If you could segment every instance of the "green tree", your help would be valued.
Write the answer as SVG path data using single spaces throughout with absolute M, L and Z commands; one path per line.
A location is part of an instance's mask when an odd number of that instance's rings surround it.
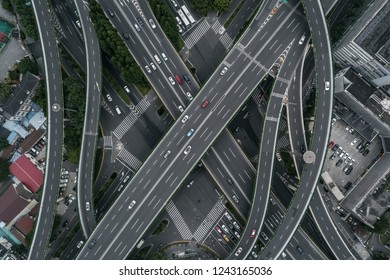
M 3 0 L 1 3 L 1 4 L 3 8 L 4 9 L 12 13 L 14 13 L 14 12 L 11 1 L 9 0 Z
M 2 161 L 0 161 L 0 182 L 2 182 L 6 180 L 9 174 L 9 163 Z
M 218 11 L 223 12 L 227 11 L 229 7 L 231 0 L 214 0 L 213 3 L 213 8 Z
M 197 11 L 198 13 L 203 14 L 203 15 L 207 13 L 211 8 L 210 0 L 190 0 L 191 7 Z
M 23 28 L 23 29 L 27 35 L 35 39 L 36 40 L 38 40 L 39 36 L 38 35 L 38 31 L 35 20 L 34 15 L 34 13 L 32 9 L 32 5 L 27 3 L 26 0 L 12 0 L 13 3 L 17 14 L 19 15 L 19 21 Z
M 3 99 L 7 99 L 10 95 L 13 88 L 11 85 L 1 82 L 0 85 L 0 97 L 5 98 Z
M 47 114 L 47 96 L 46 91 L 45 84 L 44 80 L 41 80 L 38 85 L 35 89 L 34 91 L 34 95 L 32 99 L 34 103 L 35 103 L 42 108 L 46 116 Z
M 373 231 L 380 234 L 384 234 L 388 231 L 390 231 L 390 221 L 387 213 L 390 213 L 389 211 L 387 212 L 385 212 L 380 219 L 376 222 L 374 226 L 374 230 Z
M 18 64 L 18 67 L 17 67 L 20 73 L 23 73 L 30 72 L 36 75 L 38 75 L 38 67 L 36 63 L 32 60 L 28 58 L 24 58 L 26 59 L 22 59 Z
M 9 146 L 9 144 L 5 138 L 0 138 L 0 151 L 1 151 Z

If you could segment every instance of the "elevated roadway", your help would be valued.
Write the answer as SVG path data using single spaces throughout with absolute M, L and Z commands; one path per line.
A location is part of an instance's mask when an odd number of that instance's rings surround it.
M 93 230 L 96 223 L 94 215 L 93 196 L 93 177 L 95 153 L 97 140 L 98 130 L 102 81 L 101 70 L 101 58 L 99 42 L 93 25 L 89 17 L 89 10 L 86 4 L 83 0 L 74 0 L 78 13 L 84 40 L 86 60 L 86 92 L 85 113 L 83 131 L 83 135 L 81 147 L 77 182 L 78 186 L 84 186 L 78 189 L 77 196 L 79 215 L 82 229 L 85 236 L 88 237 Z
M 333 96 L 333 74 L 330 43 L 325 19 L 320 1 L 315 0 L 304 0 L 303 2 L 311 30 L 315 56 L 316 68 L 317 98 L 316 102 L 315 123 L 311 144 L 309 148 L 314 154 L 314 162 L 305 165 L 299 188 L 295 194 L 286 216 L 274 236 L 258 258 L 263 259 L 274 259 L 279 257 L 287 243 L 288 243 L 299 224 L 301 219 L 305 213 L 316 186 L 322 167 L 323 162 L 326 154 L 328 138 L 330 131 L 330 122 L 332 114 Z M 325 86 L 326 81 L 330 86 Z
M 175 123 L 117 200 L 111 209 L 99 224 L 89 240 L 90 246 L 83 248 L 77 259 L 124 259 L 137 242 L 152 220 L 172 195 L 222 130 L 274 63 L 281 53 L 289 45 L 290 39 L 282 37 L 275 40 L 280 31 L 291 32 L 294 27 L 288 16 L 278 19 L 270 17 L 261 29 L 257 17 L 235 48 L 231 50 L 223 64 L 229 68 L 225 75 L 220 76 L 221 66 L 182 114 L 190 116 L 184 124 L 180 121 Z M 194 128 L 195 132 L 190 138 L 186 138 L 186 133 L 190 128 Z M 200 108 L 206 99 L 210 102 L 205 108 Z M 165 157 L 169 148 L 171 152 Z
M 46 247 L 49 242 L 50 237 L 54 220 L 55 208 L 57 204 L 57 198 L 59 190 L 59 184 L 62 160 L 63 136 L 63 110 L 62 83 L 57 46 L 49 13 L 49 8 L 45 0 L 35 0 L 31 1 L 38 28 L 44 63 L 47 98 L 48 126 L 47 130 L 48 134 L 47 138 L 48 140 L 46 154 L 46 166 L 44 179 L 43 192 L 37 222 L 28 257 L 29 259 L 38 260 L 44 260 L 46 253 Z

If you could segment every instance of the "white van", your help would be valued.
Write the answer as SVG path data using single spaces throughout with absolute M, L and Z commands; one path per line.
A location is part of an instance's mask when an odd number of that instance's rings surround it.
M 115 107 L 115 108 L 118 115 L 120 115 L 122 113 L 117 104 Z
M 159 57 L 157 56 L 159 55 L 154 55 L 154 57 L 157 63 L 160 64 L 161 64 L 161 61 Z

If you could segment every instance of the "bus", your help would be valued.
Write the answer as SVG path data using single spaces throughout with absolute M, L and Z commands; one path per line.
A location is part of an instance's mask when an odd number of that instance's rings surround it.
M 182 10 L 189 20 L 191 24 L 194 24 L 195 22 L 194 18 L 192 16 L 185 5 L 184 4 L 181 8 Z
M 180 8 L 178 11 L 177 11 L 183 23 L 187 28 L 190 24 L 187 18 L 184 14 Z

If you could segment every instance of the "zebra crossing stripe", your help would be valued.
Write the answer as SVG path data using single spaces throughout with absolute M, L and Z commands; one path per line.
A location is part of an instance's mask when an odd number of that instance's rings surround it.
M 170 201 L 166 207 L 166 209 L 174 224 L 178 230 L 183 239 L 189 240 L 192 239 L 192 234 L 188 226 L 185 222 L 183 218 L 177 208 L 173 202 L 174 201 Z
M 118 158 L 122 159 L 125 162 L 130 165 L 131 168 L 136 171 L 139 169 L 142 164 L 142 162 L 131 153 L 125 149 L 123 149 L 119 152 L 118 157 Z
M 194 234 L 194 238 L 199 242 L 203 239 L 214 225 L 216 221 L 220 219 L 222 211 L 223 213 L 225 209 L 225 208 L 221 201 L 219 200 L 210 211 L 204 221 L 197 229 Z
M 224 33 L 223 36 L 222 35 L 219 39 L 222 44 L 223 44 L 226 49 L 230 48 L 229 47 L 233 41 L 231 37 L 226 33 Z
M 210 26 L 206 20 L 203 20 L 189 36 L 189 37 L 186 38 L 184 42 L 189 49 L 191 48 L 203 37 L 205 33 L 209 30 Z
M 114 135 L 119 139 L 121 139 L 128 131 L 132 126 L 141 116 L 149 107 L 151 105 L 150 102 L 145 99 L 142 99 L 135 107 L 134 105 L 130 107 L 131 112 L 125 118 L 117 127 L 113 132 Z
M 221 26 L 222 26 L 220 22 L 218 20 L 213 24 L 212 29 L 213 30 L 215 34 L 217 34 Z

